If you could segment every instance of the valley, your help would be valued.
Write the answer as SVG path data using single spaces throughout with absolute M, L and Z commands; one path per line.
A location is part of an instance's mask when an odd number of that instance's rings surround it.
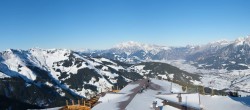
M 61 49 L 47 49 L 33 48 L 28 50 L 12 49 L 0 52 L 0 95 L 10 99 L 16 100 L 25 103 L 38 106 L 43 108 L 54 107 L 65 105 L 65 100 L 69 100 L 88 99 L 102 92 L 111 91 L 113 87 L 122 88 L 131 82 L 147 78 L 151 78 L 169 81 L 173 83 L 181 85 L 183 90 L 187 89 L 188 92 L 200 92 L 203 88 L 208 94 L 213 91 L 219 95 L 227 95 L 229 91 L 237 92 L 241 97 L 250 96 L 250 75 L 248 50 L 249 50 L 248 43 L 249 37 L 231 42 L 220 41 L 201 46 L 171 47 L 152 45 L 133 42 L 122 43 L 110 49 L 104 50 L 90 50 L 84 51 Z M 8 107 L 3 108 L 7 109 Z

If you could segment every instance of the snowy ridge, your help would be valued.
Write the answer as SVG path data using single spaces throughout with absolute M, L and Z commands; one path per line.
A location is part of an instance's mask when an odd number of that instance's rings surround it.
M 233 44 L 237 46 L 240 45 L 244 45 L 245 44 L 250 45 L 250 36 L 248 36 L 244 38 L 241 37 L 236 39 L 233 43 Z
M 129 42 L 124 42 L 116 45 L 113 49 L 121 51 L 124 51 L 128 55 L 135 52 L 140 50 L 144 50 L 146 52 L 150 52 L 154 54 L 155 54 L 162 50 L 168 50 L 169 48 L 165 46 L 161 46 L 155 45 L 145 44 L 133 41 L 127 41 Z
M 187 93 L 186 91 L 182 91 L 181 85 L 176 84 L 166 81 L 162 80 L 150 79 L 150 82 L 148 83 L 143 80 L 136 81 L 129 84 L 125 87 L 118 93 L 107 93 L 98 100 L 101 102 L 92 108 L 94 110 L 100 110 L 104 109 L 115 110 L 125 109 L 132 110 L 153 110 L 157 109 L 166 110 L 173 110 L 192 109 L 199 110 L 203 109 L 208 110 L 224 110 L 222 109 L 231 110 L 246 110 L 250 109 L 249 97 L 238 97 L 218 96 L 202 95 L 198 93 Z M 149 86 L 148 88 L 144 88 L 140 93 L 140 86 L 145 84 Z M 181 101 L 179 101 L 178 95 L 181 97 Z M 163 104 L 163 101 L 167 101 L 167 104 Z M 175 90 L 175 93 L 170 91 Z
M 137 80 L 147 76 L 153 78 L 157 78 L 179 82 L 181 84 L 201 85 L 207 87 L 221 90 L 238 91 L 242 94 L 249 95 L 250 89 L 250 76 L 249 72 L 250 66 L 250 42 L 250 37 L 245 38 L 241 38 L 234 41 L 225 41 L 225 40 L 213 42 L 203 46 L 169 47 L 154 45 L 144 44 L 132 41 L 120 44 L 111 49 L 95 51 L 76 51 L 64 49 L 46 49 L 34 48 L 27 50 L 9 49 L 0 53 L 0 76 L 1 80 L 0 81 L 5 86 L 0 86 L 0 94 L 10 97 L 15 97 L 29 103 L 36 104 L 40 102 L 40 106 L 49 106 L 53 101 L 60 100 L 64 100 L 70 97 L 83 98 L 88 98 L 100 92 L 108 91 L 114 86 L 124 87 L 128 82 Z M 26 95 L 22 97 L 21 93 L 31 94 L 37 96 L 37 99 L 33 99 Z M 18 91 L 17 92 L 17 88 L 22 90 Z M 45 94 L 44 96 L 40 94 Z
M 244 38 L 239 38 L 233 41 L 221 40 L 216 41 L 203 45 L 196 45 L 192 46 L 188 45 L 184 47 L 169 47 L 156 45 L 146 44 L 141 43 L 132 41 L 122 43 L 117 45 L 113 48 L 105 50 L 90 52 L 84 52 L 82 53 L 87 53 L 87 55 L 94 56 L 100 56 L 115 60 L 117 60 L 123 62 L 133 63 L 137 63 L 145 61 L 160 60 L 185 60 L 194 62 L 204 66 L 201 67 L 212 69 L 223 68 L 234 69 L 246 69 L 247 67 L 248 66 L 237 65 L 239 64 L 229 65 L 228 63 L 229 61 L 222 62 L 218 62 L 221 60 L 218 59 L 226 60 L 230 59 L 231 61 L 236 60 L 233 56 L 236 56 L 242 59 L 246 59 L 247 61 L 248 56 L 245 56 L 249 53 L 250 43 L 250 37 L 248 36 Z M 240 62 L 240 63 L 248 65 L 250 62 Z M 211 59 L 212 59 L 214 64 L 208 64 L 209 60 L 211 63 Z M 219 63 L 222 63 L 218 65 L 215 65 Z
M 117 81 L 124 82 L 119 86 L 123 86 L 126 82 L 131 80 L 124 77 L 116 73 L 124 68 L 115 62 L 105 58 L 93 58 L 82 55 L 77 53 L 70 50 L 62 49 L 44 49 L 35 48 L 27 50 L 19 50 L 11 49 L 4 51 L 0 53 L 0 78 L 9 78 L 6 80 L 10 80 L 10 88 L 15 88 L 16 85 L 11 86 L 11 82 L 15 77 L 19 80 L 24 83 L 24 88 L 31 88 L 24 92 L 32 91 L 33 88 L 38 88 L 45 89 L 45 91 L 52 92 L 60 95 L 59 96 L 55 95 L 53 96 L 60 98 L 73 96 L 76 97 L 84 97 L 88 98 L 100 92 L 108 91 L 116 84 L 117 86 Z M 41 96 L 36 96 L 42 99 L 31 103 L 37 103 L 43 100 L 54 100 L 57 98 L 48 99 Z M 52 101 L 42 101 L 45 103 L 40 103 L 40 106 L 48 106 Z M 8 94 L 18 95 L 18 93 L 10 90 Z M 28 96 L 20 100 L 28 101 L 30 98 Z M 37 91 L 38 93 L 43 92 L 41 91 Z M 46 86 L 48 88 L 43 88 Z
M 70 50 L 64 49 L 44 49 L 34 48 L 27 50 L 19 50 L 11 49 L 6 51 L 0 52 L 0 77 L 4 80 L 0 80 L 1 81 L 5 81 L 6 86 L 0 86 L 0 89 L 7 88 L 15 88 L 5 92 L 0 92 L 0 94 L 15 97 L 26 102 L 30 103 L 35 104 L 39 103 L 39 106 L 44 106 L 48 107 L 51 106 L 58 104 L 56 102 L 63 103 L 57 100 L 64 100 L 69 97 L 84 98 L 89 98 L 94 95 L 98 93 L 107 91 L 111 90 L 115 86 L 122 87 L 131 81 L 141 79 L 147 75 L 150 75 L 150 77 L 160 77 L 164 79 L 168 79 L 175 80 L 181 82 L 188 82 L 192 85 L 192 82 L 188 81 L 189 79 L 194 80 L 199 80 L 197 76 L 188 74 L 190 73 L 179 70 L 175 67 L 158 63 L 150 62 L 144 64 L 138 65 L 129 64 L 120 62 L 106 58 L 102 57 L 91 57 L 81 53 Z M 22 92 L 32 93 L 35 97 L 30 98 L 30 95 L 22 96 Z M 152 68 L 169 68 L 171 69 L 162 71 L 157 69 L 155 70 Z M 21 88 L 21 92 L 17 91 L 16 87 L 17 88 Z M 19 81 L 19 85 L 16 85 L 15 81 Z M 181 80 L 176 76 L 180 75 Z M 176 71 L 174 72 L 167 72 L 169 71 Z M 35 92 L 30 92 L 35 90 Z

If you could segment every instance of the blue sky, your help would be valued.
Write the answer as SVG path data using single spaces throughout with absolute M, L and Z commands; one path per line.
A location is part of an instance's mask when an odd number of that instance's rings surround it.
M 118 43 L 128 41 L 133 41 L 170 46 L 184 46 L 188 44 L 204 44 L 213 41 L 223 39 L 233 40 L 238 37 L 244 37 L 250 34 L 250 0 L 0 0 L 0 33 L 1 43 L 0 50 L 4 50 L 11 48 L 26 49 L 34 47 L 47 48 L 60 48 L 77 49 L 81 48 L 100 49 L 110 48 Z

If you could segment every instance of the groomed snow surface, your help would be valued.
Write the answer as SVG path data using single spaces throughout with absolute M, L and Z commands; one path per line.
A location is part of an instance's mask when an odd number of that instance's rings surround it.
M 183 92 L 180 85 L 174 84 L 173 83 L 172 90 L 175 90 L 175 93 L 171 93 L 170 87 L 171 83 L 167 81 L 152 79 L 151 80 L 150 86 L 141 93 L 135 93 L 135 94 L 132 98 L 132 100 L 127 100 L 131 98 L 131 94 L 132 92 L 132 95 L 136 88 L 140 86 L 140 84 L 135 82 L 132 83 L 134 84 L 129 84 L 118 93 L 108 93 L 103 97 L 100 98 L 100 104 L 96 105 L 93 109 L 94 110 L 118 110 L 122 109 L 120 107 L 124 102 L 128 101 L 125 108 L 127 110 L 154 110 L 153 106 L 153 102 L 157 100 L 157 106 L 163 106 L 161 110 L 179 110 L 179 109 L 169 105 L 165 106 L 161 103 L 162 101 L 166 100 L 170 102 L 188 106 L 194 108 L 200 109 L 201 108 L 205 110 L 250 110 L 250 97 L 241 97 L 233 98 L 226 96 L 219 96 L 201 95 L 197 93 L 184 93 Z M 178 102 L 177 95 L 178 93 L 182 93 L 181 95 L 182 97 L 182 102 L 180 103 Z

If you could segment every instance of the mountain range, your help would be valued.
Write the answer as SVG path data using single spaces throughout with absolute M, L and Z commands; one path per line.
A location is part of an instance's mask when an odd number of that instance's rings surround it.
M 129 63 L 136 63 L 145 61 L 162 60 L 185 60 L 191 64 L 199 68 L 210 69 L 219 69 L 236 70 L 240 70 L 249 69 L 248 65 L 250 64 L 250 52 L 249 54 L 250 46 L 250 36 L 245 38 L 239 38 L 234 41 L 230 41 L 222 40 L 214 42 L 209 43 L 205 45 L 191 46 L 190 45 L 183 47 L 171 47 L 155 45 L 145 44 L 131 41 L 122 43 L 117 45 L 111 49 L 101 50 L 96 50 L 92 51 L 84 52 L 86 56 L 100 56 L 111 59 Z
M 205 83 L 211 83 L 210 77 L 212 79 L 216 75 L 217 81 L 228 80 L 224 83 L 229 85 L 219 89 L 239 88 L 245 92 L 250 92 L 248 89 L 249 85 L 249 74 L 240 75 L 234 78 L 224 77 L 223 76 L 230 76 L 213 73 L 212 75 L 202 73 L 198 74 L 194 72 L 185 70 L 178 66 L 166 63 L 166 61 L 184 60 L 184 64 L 188 64 L 197 69 L 201 69 L 211 71 L 215 69 L 219 70 L 221 69 L 229 71 L 238 70 L 245 70 L 249 69 L 250 59 L 250 37 L 242 38 L 233 41 L 225 41 L 225 40 L 209 43 L 205 45 L 199 46 L 171 47 L 146 44 L 131 41 L 119 44 L 110 49 L 102 50 L 91 50 L 85 51 L 61 49 L 45 49 L 33 48 L 28 50 L 10 49 L 0 52 L 0 95 L 12 101 L 19 101 L 31 105 L 33 108 L 33 105 L 44 108 L 65 105 L 65 100 L 73 99 L 75 100 L 84 98 L 89 98 L 101 92 L 109 91 L 113 88 L 121 88 L 130 82 L 147 77 L 168 80 L 183 86 L 201 85 L 208 87 Z M 0 109 L 7 109 L 14 106 L 10 104 L 9 106 Z M 22 110 L 27 108 L 18 108 Z
M 168 64 L 156 62 L 152 62 L 133 64 L 129 64 L 118 61 L 112 60 L 102 57 L 90 57 L 78 52 L 64 49 L 44 49 L 32 48 L 34 49 L 24 50 L 10 49 L 0 53 L 0 95 L 8 98 L 11 100 L 17 100 L 28 104 L 46 108 L 65 105 L 65 101 L 70 99 L 77 100 L 84 98 L 89 98 L 101 92 L 109 91 L 113 88 L 122 88 L 128 83 L 146 77 L 156 78 L 157 77 L 177 82 L 181 84 L 193 84 L 193 81 L 200 81 L 199 75 L 191 74 Z M 137 69 L 141 66 L 140 70 Z M 1 109 L 7 109 L 7 107 Z

